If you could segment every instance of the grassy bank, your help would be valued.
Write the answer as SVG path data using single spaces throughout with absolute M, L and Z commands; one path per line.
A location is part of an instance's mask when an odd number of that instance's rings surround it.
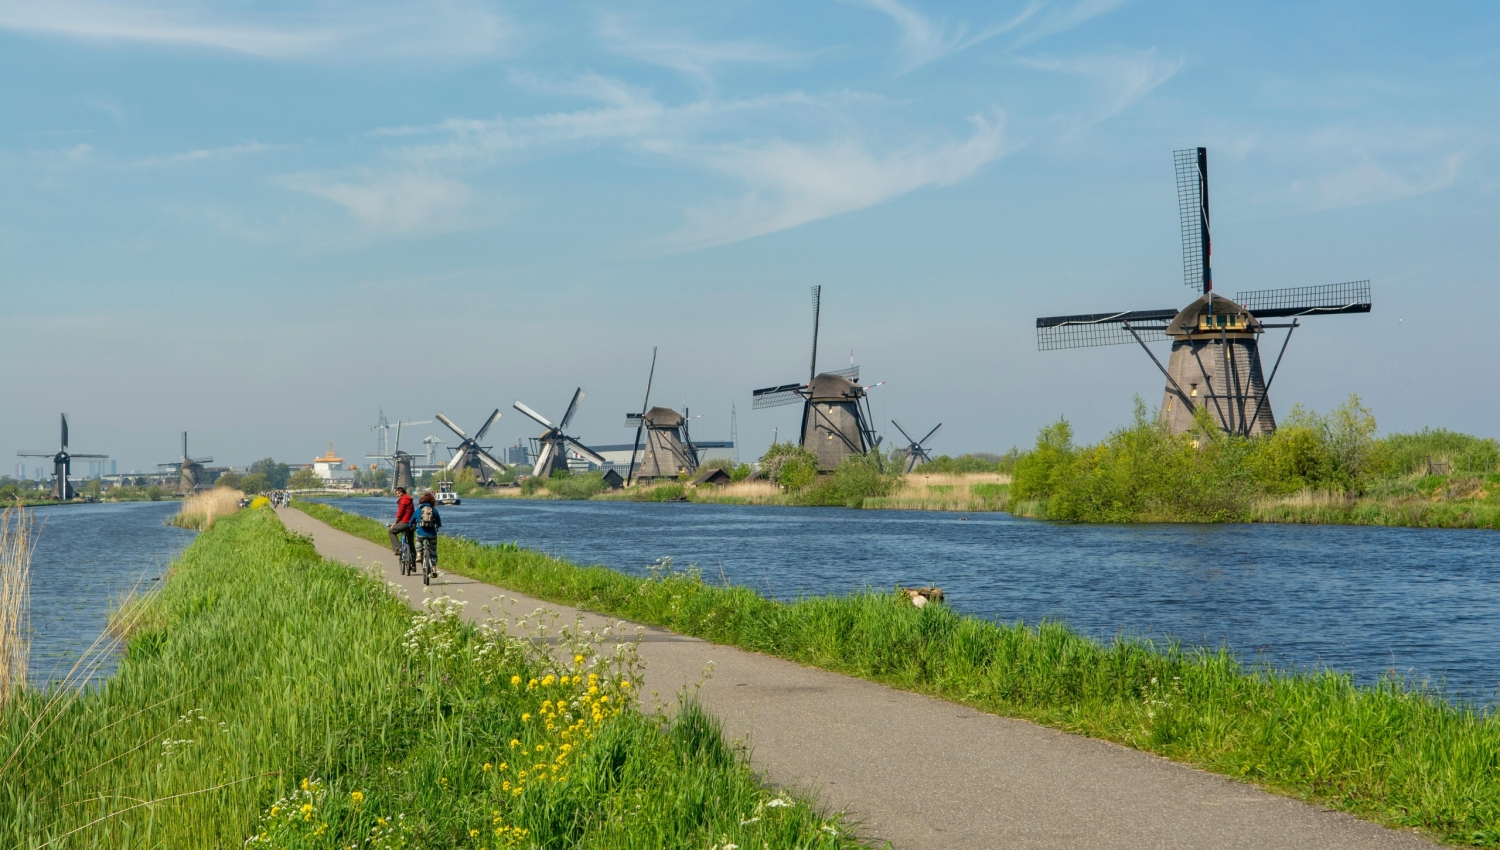
M 960 616 L 940 605 L 918 610 L 888 594 L 874 593 L 777 604 L 746 589 L 706 585 L 692 572 L 643 580 L 601 567 L 582 567 L 513 546 L 487 546 L 456 539 L 445 543 L 445 566 L 454 572 L 526 593 L 972 705 L 983 710 L 1032 719 L 1064 730 L 1111 740 L 1390 824 L 1422 828 L 1453 843 L 1500 846 L 1500 716 L 1468 707 L 1456 707 L 1416 685 L 1392 681 L 1373 688 L 1356 687 L 1348 677 L 1330 673 L 1296 674 L 1248 669 L 1226 654 L 1132 641 L 1101 645 L 1054 624 L 1035 628 L 999 625 Z M 322 505 L 298 503 L 310 515 L 374 542 L 384 541 L 381 524 Z
M 174 526 L 202 531 L 212 529 L 215 520 L 232 514 L 240 510 L 239 503 L 245 494 L 238 490 L 225 487 L 216 487 L 190 494 L 183 499 L 178 512 L 168 521 Z
M 1075 446 L 1071 427 L 1064 419 L 1040 430 L 1035 447 L 1017 458 L 1010 494 L 1016 514 L 1082 522 L 1289 522 L 1483 528 L 1500 528 L 1500 442 L 1442 430 L 1377 437 L 1375 417 L 1353 396 L 1345 404 L 1325 415 L 1294 407 L 1271 436 L 1245 438 L 1224 434 L 1201 410 L 1197 429 L 1173 435 L 1138 401 L 1133 421 L 1095 445 Z
M 115 622 L 130 644 L 115 678 L 84 692 L 23 693 L 0 717 L 0 846 L 145 848 L 258 847 L 296 848 L 599 847 L 852 847 L 853 842 L 800 801 L 781 799 L 761 787 L 704 713 L 689 706 L 670 721 L 632 711 L 633 654 L 608 650 L 585 634 L 570 638 L 575 656 L 556 663 L 519 635 L 466 625 L 448 609 L 416 615 L 377 581 L 317 557 L 309 540 L 287 532 L 270 510 L 254 509 L 221 518 L 183 554 L 160 592 L 126 608 Z

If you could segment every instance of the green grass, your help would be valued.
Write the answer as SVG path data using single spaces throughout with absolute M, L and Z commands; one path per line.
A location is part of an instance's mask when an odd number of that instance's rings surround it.
M 1101 645 L 1058 625 L 998 625 L 955 614 L 943 605 L 917 610 L 891 594 L 869 593 L 777 603 L 744 588 L 707 585 L 692 571 L 642 579 L 601 567 L 581 567 L 512 545 L 490 546 L 457 539 L 443 543 L 446 569 L 506 588 L 971 705 L 990 712 L 1027 718 L 1071 732 L 1108 739 L 1396 826 L 1418 827 L 1453 843 L 1500 846 L 1500 717 L 1472 706 L 1452 706 L 1438 693 L 1398 680 L 1361 688 L 1345 676 L 1332 673 L 1291 673 L 1247 668 L 1228 654 L 1132 640 Z M 384 542 L 381 524 L 318 504 L 296 503 L 311 516 L 375 542 Z
M 118 674 L 97 688 L 73 694 L 25 692 L 0 717 L 0 847 L 183 848 L 713 847 L 854 847 L 854 841 L 799 799 L 776 803 L 705 713 L 689 703 L 670 720 L 630 710 L 634 661 L 581 634 L 570 641 L 585 659 L 554 662 L 527 639 L 465 624 L 448 609 L 416 615 L 375 580 L 317 557 L 309 539 L 287 532 L 269 510 L 257 509 L 222 518 L 183 554 L 160 593 L 128 606 L 118 619 L 132 634 Z M 602 694 L 586 693 L 595 674 Z

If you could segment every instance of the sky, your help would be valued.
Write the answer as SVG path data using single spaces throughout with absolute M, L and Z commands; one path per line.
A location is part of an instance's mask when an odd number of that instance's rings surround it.
M 864 0 L 698 4 L 330 1 L 296 4 L 134 0 L 0 0 L 0 283 L 7 364 L 0 381 L 0 452 L 56 446 L 58 412 L 69 414 L 73 451 L 110 453 L 124 471 L 175 459 L 185 429 L 195 453 L 238 465 L 263 457 L 306 463 L 329 446 L 353 461 L 373 450 L 375 417 L 428 421 L 440 410 L 469 430 L 502 408 L 487 441 L 499 447 L 540 432 L 511 402 L 559 417 L 577 386 L 587 393 L 571 430 L 587 444 L 627 442 L 623 413 L 640 409 L 653 347 L 660 349 L 651 402 L 694 411 L 697 439 L 728 439 L 733 405 L 744 460 L 798 428 L 800 407 L 751 410 L 752 389 L 805 379 L 811 342 L 810 286 L 823 286 L 819 367 L 860 364 L 880 429 L 943 427 L 929 448 L 952 454 L 1030 446 L 1037 429 L 1064 416 L 1091 442 L 1128 420 L 1135 396 L 1159 405 L 1163 379 L 1139 347 L 1037 351 L 1036 316 L 1185 306 L 1172 150 L 1207 146 L 1219 292 L 1371 280 L 1373 313 L 1309 319 L 1292 339 L 1270 395 L 1274 410 L 1329 409 L 1357 392 L 1386 432 L 1436 427 L 1500 436 L 1500 384 L 1488 317 L 1500 312 L 1491 254 L 1500 218 L 1500 8 L 1492 3 L 1309 2 L 1221 4 L 1064 0 L 970 3 Z M 457 443 L 441 424 L 414 429 Z

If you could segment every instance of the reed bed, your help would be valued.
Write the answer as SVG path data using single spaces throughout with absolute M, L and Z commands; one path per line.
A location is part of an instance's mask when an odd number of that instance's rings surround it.
M 0 511 L 0 711 L 4 711 L 14 694 L 26 686 L 29 660 L 30 637 L 29 628 L 32 541 L 35 522 L 30 511 L 20 505 Z
M 211 530 L 217 518 L 233 514 L 239 510 L 239 502 L 245 495 L 242 491 L 225 487 L 216 487 L 193 493 L 184 498 L 178 512 L 171 520 L 172 524 L 185 528 L 202 531 Z
M 1245 665 L 1229 653 L 1133 639 L 1098 643 L 1055 623 L 1006 625 L 962 616 L 939 604 L 918 610 L 893 593 L 871 592 L 777 603 L 746 588 L 708 585 L 692 570 L 642 579 L 601 567 L 582 567 L 513 545 L 487 546 L 456 538 L 443 543 L 447 570 L 541 597 L 872 680 L 1123 744 L 1395 826 L 1419 828 L 1454 844 L 1500 846 L 1500 717 L 1492 707 L 1451 703 L 1425 684 L 1392 678 L 1372 687 L 1356 686 L 1350 677 L 1330 671 L 1281 671 Z M 322 521 L 373 541 L 384 541 L 381 524 L 322 505 L 293 504 Z
M 68 697 L 25 691 L 0 716 L 0 847 L 13 848 L 415 848 L 794 847 L 851 850 L 858 845 L 838 819 L 819 814 L 807 800 L 765 789 L 708 715 L 688 701 L 671 718 L 634 711 L 636 663 L 629 640 L 556 624 L 538 641 L 547 624 L 491 621 L 477 628 L 458 618 L 458 603 L 435 602 L 416 615 L 375 578 L 319 558 L 309 539 L 286 531 L 270 510 L 248 510 L 220 518 L 175 563 L 165 587 L 137 603 L 128 649 L 116 677 Z
M 1011 475 L 999 473 L 937 473 L 925 474 L 920 468 L 903 476 L 897 489 L 890 496 L 865 498 L 863 508 L 875 509 L 924 510 L 973 512 L 1005 510 Z

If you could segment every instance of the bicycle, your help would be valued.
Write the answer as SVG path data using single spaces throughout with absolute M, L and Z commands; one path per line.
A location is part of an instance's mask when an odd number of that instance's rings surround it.
M 410 544 L 409 538 L 403 535 L 401 539 L 402 541 L 402 551 L 399 560 L 400 575 L 405 576 L 414 574 L 416 570 L 415 558 L 415 554 Z
M 431 579 L 436 576 L 435 559 L 435 538 L 418 538 L 418 543 L 420 566 L 424 585 L 430 585 Z

